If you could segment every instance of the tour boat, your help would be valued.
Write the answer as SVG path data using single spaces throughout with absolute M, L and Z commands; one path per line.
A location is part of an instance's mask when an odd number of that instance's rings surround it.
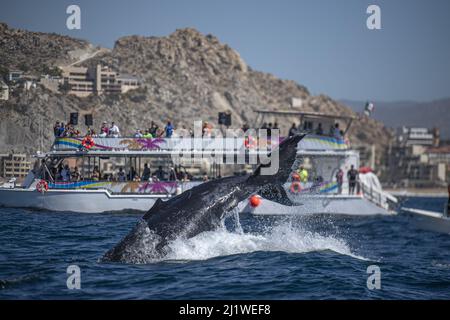
M 418 228 L 430 231 L 441 233 L 450 234 L 450 217 L 440 212 L 431 211 L 412 208 L 401 207 L 402 211 L 414 218 L 411 220 Z
M 314 130 L 320 123 L 321 127 L 334 126 L 337 121 L 348 124 L 343 131 L 344 136 L 355 118 L 351 117 L 331 115 L 316 113 L 309 113 L 293 110 L 285 111 L 259 111 L 261 123 L 268 115 L 278 119 L 283 116 L 299 116 L 301 124 L 305 124 L 302 130 L 312 132 L 299 142 L 297 150 L 297 160 L 293 167 L 293 171 L 297 170 L 301 164 L 309 173 L 308 182 L 295 181 L 294 176 L 283 186 L 292 205 L 285 205 L 263 198 L 255 206 L 249 201 L 242 207 L 241 211 L 259 215 L 295 215 L 328 214 L 357 215 L 361 216 L 372 215 L 389 215 L 396 214 L 398 201 L 394 196 L 383 190 L 380 181 L 371 168 L 367 167 L 360 168 L 360 153 L 352 148 L 348 139 L 323 135 L 314 134 Z M 351 169 L 352 164 L 359 172 L 354 194 L 350 194 L 347 172 Z M 336 173 L 340 168 L 344 173 L 341 187 L 337 184 Z

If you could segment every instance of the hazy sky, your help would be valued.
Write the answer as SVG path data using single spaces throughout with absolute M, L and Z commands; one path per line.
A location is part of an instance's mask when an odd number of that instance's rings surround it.
M 360 0 L 307 0 L 129 0 L 125 1 L 113 0 L 76 1 L 56 0 L 25 1 L 21 0 L 3 0 L 0 9 L 0 20 L 13 27 L 46 32 L 53 32 L 86 39 L 98 45 L 113 47 L 115 40 L 121 36 L 135 34 L 150 36 L 161 36 L 169 34 L 178 28 L 193 27 L 206 34 L 210 33 L 237 50 L 253 69 L 272 73 L 281 78 L 292 79 L 306 86 L 314 94 L 324 93 L 334 98 L 386 100 L 430 100 L 450 96 L 450 0 L 419 1 L 409 0 L 372 1 Z M 66 25 L 66 7 L 74 3 L 81 7 L 81 30 L 67 30 Z M 368 30 L 366 26 L 367 8 L 371 3 L 381 7 L 382 30 Z

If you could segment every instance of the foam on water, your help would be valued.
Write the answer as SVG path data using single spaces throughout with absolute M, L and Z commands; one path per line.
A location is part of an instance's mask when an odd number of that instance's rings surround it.
M 164 260 L 204 260 L 216 257 L 238 254 L 244 254 L 259 251 L 277 251 L 291 253 L 303 253 L 328 250 L 362 260 L 367 260 L 366 258 L 358 256 L 352 253 L 346 242 L 333 236 L 325 236 L 305 230 L 301 227 L 295 227 L 290 223 L 288 222 L 269 228 L 260 233 L 243 233 L 240 227 L 235 230 L 229 232 L 224 226 L 215 231 L 204 232 L 190 239 L 177 239 L 170 244 L 170 253 L 166 256 Z

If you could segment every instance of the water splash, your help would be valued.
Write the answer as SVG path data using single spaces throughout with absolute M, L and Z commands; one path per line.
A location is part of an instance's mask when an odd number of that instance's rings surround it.
M 232 231 L 228 230 L 223 226 L 214 231 L 204 232 L 190 239 L 177 239 L 169 244 L 170 252 L 163 260 L 206 260 L 216 257 L 239 254 L 244 254 L 258 251 L 296 253 L 303 253 L 328 250 L 362 260 L 368 260 L 366 258 L 353 254 L 350 248 L 344 240 L 331 236 L 325 236 L 305 230 L 300 226 L 295 226 L 289 222 L 285 222 L 272 227 L 266 227 L 262 232 L 252 233 L 244 233 L 240 224 Z

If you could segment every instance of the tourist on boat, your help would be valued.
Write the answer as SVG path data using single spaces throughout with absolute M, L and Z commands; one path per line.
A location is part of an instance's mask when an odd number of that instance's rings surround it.
M 306 169 L 305 170 L 304 166 L 300 166 L 299 170 L 298 171 L 298 172 L 300 179 L 301 182 L 304 183 L 308 182 L 308 173 Z
M 78 137 L 80 135 L 80 131 L 73 126 L 74 125 L 69 125 L 69 130 L 67 135 L 70 137 Z
M 177 181 L 177 175 L 175 169 L 172 167 L 171 167 L 169 172 L 169 176 L 168 181 Z
M 109 129 L 108 125 L 106 121 L 105 120 L 102 124 L 100 131 L 99 137 L 102 137 L 103 138 L 108 136 L 109 134 Z
M 347 172 L 347 176 L 349 184 L 349 194 L 352 195 L 355 193 L 355 189 L 357 182 L 359 173 L 358 172 L 354 167 L 354 165 L 351 165 L 351 167 L 349 171 Z
M 141 136 L 144 138 L 153 138 L 153 135 L 148 131 L 150 130 L 145 130 L 143 135 Z
M 182 173 L 181 168 L 179 168 L 175 167 L 175 172 L 177 180 L 179 181 L 183 180 L 184 176 L 183 171 Z
M 65 124 L 63 123 L 62 122 L 58 130 L 58 137 L 64 137 L 65 129 Z
M 149 180 L 151 175 L 151 171 L 150 168 L 149 168 L 147 163 L 145 163 L 144 166 L 143 172 L 142 176 L 141 181 L 147 181 Z
M 69 182 L 70 180 L 71 175 L 70 174 L 70 170 L 68 165 L 66 164 L 61 171 L 61 177 L 63 182 Z
M 94 181 L 99 181 L 100 177 L 100 172 L 98 166 L 95 166 L 93 171 L 92 174 L 91 179 Z
M 80 177 L 81 177 L 78 167 L 75 167 L 73 172 L 71 174 L 71 180 L 75 182 L 76 182 L 80 181 Z
M 342 194 L 342 188 L 343 184 L 344 174 L 343 170 L 340 167 L 338 171 L 336 174 L 336 180 L 338 188 L 338 194 Z
M 186 172 L 184 172 L 182 180 L 184 182 L 189 182 L 191 180 L 191 176 Z
M 298 130 L 297 131 L 297 127 L 295 123 L 294 122 L 289 130 L 288 135 L 290 137 L 291 137 L 297 134 Z
M 137 173 L 136 172 L 135 168 L 133 167 L 131 167 L 127 177 L 129 181 L 134 181 L 135 178 Z
M 207 174 L 205 172 L 202 179 L 204 183 L 205 182 L 208 182 L 209 180 L 209 178 Z
M 268 126 L 266 122 L 264 122 L 260 129 L 264 129 L 262 130 L 266 129 L 267 131 L 268 127 Z
M 173 134 L 174 128 L 170 121 L 168 121 L 166 126 L 165 127 L 165 132 L 166 138 L 171 138 Z
M 317 129 L 316 127 L 316 132 L 314 132 L 318 135 L 323 135 L 324 133 L 322 126 L 321 122 L 320 124 L 319 122 Z
M 59 121 L 56 121 L 56 122 L 53 128 L 54 134 L 55 137 L 59 137 L 60 133 L 60 126 L 61 126 Z
M 126 176 L 125 171 L 124 173 L 122 166 L 121 168 L 120 166 L 119 171 L 117 174 L 117 180 L 120 182 L 126 182 Z
M 54 176 L 57 181 L 62 181 L 62 174 L 63 166 L 61 163 L 59 166 L 55 168 L 55 172 Z
M 153 137 L 157 137 L 157 134 L 159 129 L 158 125 L 153 122 L 155 121 L 151 121 L 151 125 L 149 131 L 149 132 L 152 136 Z
M 279 130 L 279 126 L 277 122 L 275 122 L 272 129 Z
M 141 130 L 140 129 L 136 129 L 136 130 L 133 136 L 135 138 L 142 138 L 143 136 L 143 134 Z M 144 131 L 147 132 L 147 131 L 148 130 Z
M 154 174 L 159 181 L 164 181 L 166 178 L 166 173 L 162 168 L 162 166 L 160 166 L 159 165 L 158 170 L 155 171 Z
M 276 122 L 272 125 L 274 126 L 270 129 L 273 130 L 279 130 L 279 127 L 277 122 Z M 272 134 L 272 131 L 271 132 Z
M 336 139 L 341 140 L 342 138 L 341 131 L 339 127 L 339 123 L 336 123 L 334 129 L 333 137 Z
M 266 128 L 267 132 L 267 138 L 270 139 L 271 137 L 272 130 L 273 128 L 272 123 L 269 123 L 267 129 Z
M 211 129 L 212 129 L 208 122 L 205 121 L 203 124 L 202 129 L 202 137 L 210 137 L 211 135 Z
M 118 127 L 115 123 L 116 122 L 112 122 L 111 127 L 109 129 L 109 136 L 116 138 L 118 138 L 120 135 L 120 131 Z

